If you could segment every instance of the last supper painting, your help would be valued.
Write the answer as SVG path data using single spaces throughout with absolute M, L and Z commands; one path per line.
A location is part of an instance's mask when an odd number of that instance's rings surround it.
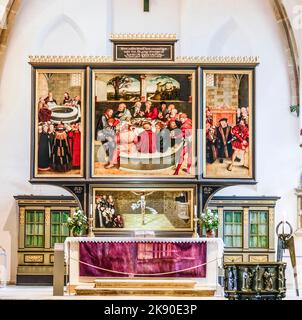
M 68 177 L 83 177 L 83 127 L 84 123 L 83 119 L 84 95 L 84 71 L 80 70 L 40 70 L 36 71 L 35 113 L 35 177 L 51 177 L 55 178 Z
M 115 176 L 158 177 L 175 177 L 186 178 L 195 176 L 195 133 L 195 75 L 195 71 L 165 70 L 129 70 L 117 71 L 103 70 L 94 72 L 93 76 L 94 104 L 92 130 L 93 145 L 92 152 L 92 176 L 97 177 Z

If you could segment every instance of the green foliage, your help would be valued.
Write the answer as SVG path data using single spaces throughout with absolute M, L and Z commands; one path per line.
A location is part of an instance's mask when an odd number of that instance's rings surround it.
M 85 231 L 87 230 L 88 226 L 88 222 L 87 218 L 82 210 L 76 210 L 72 216 L 73 217 L 68 217 L 67 222 L 66 224 L 70 231 L 75 235 L 80 235 Z
M 212 209 L 207 209 L 205 213 L 202 213 L 200 219 L 199 218 L 199 223 L 205 227 L 207 231 L 211 230 L 215 230 L 218 229 L 219 223 L 218 215 L 217 211 L 211 210 Z
M 299 105 L 291 105 L 290 108 L 291 113 L 292 112 L 296 112 L 297 116 L 299 116 Z

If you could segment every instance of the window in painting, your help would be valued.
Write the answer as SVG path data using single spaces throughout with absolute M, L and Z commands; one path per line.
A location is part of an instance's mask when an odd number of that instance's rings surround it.
M 28 247 L 44 247 L 45 224 L 45 216 L 44 211 L 34 210 L 27 210 L 25 213 L 26 218 L 25 227 L 25 246 Z
M 242 223 L 243 211 L 242 211 L 226 210 L 228 211 L 224 211 L 224 242 L 226 247 L 236 247 L 240 248 L 242 247 L 243 233 L 243 227 Z
M 252 248 L 267 248 L 268 246 L 268 211 L 257 211 L 253 210 L 249 212 L 249 246 Z
M 71 212 L 67 211 L 51 211 L 51 247 L 54 247 L 55 242 L 56 243 L 63 243 L 65 240 L 69 235 L 69 230 L 66 224 L 68 218 Z

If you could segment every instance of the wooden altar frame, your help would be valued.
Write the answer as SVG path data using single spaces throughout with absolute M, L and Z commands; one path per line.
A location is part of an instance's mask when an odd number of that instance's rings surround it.
M 91 153 L 89 147 L 91 143 L 92 98 L 92 74 L 94 70 L 121 70 L 125 69 L 178 70 L 195 70 L 196 74 L 196 99 L 195 103 L 196 123 L 196 128 L 203 130 L 203 116 L 201 111 L 203 103 L 202 96 L 202 74 L 203 70 L 219 69 L 224 70 L 248 70 L 254 73 L 256 67 L 259 63 L 259 57 L 214 57 L 210 56 L 194 57 L 176 57 L 174 61 L 114 61 L 113 57 L 95 56 L 29 56 L 29 62 L 32 68 L 32 83 L 35 83 L 36 71 L 41 69 L 60 70 L 65 70 L 72 69 L 85 71 L 85 90 L 86 102 L 85 106 L 86 137 L 84 140 L 84 154 L 83 177 L 40 177 L 35 175 L 34 166 L 35 151 L 34 146 L 35 135 L 32 129 L 31 140 L 31 163 L 30 182 L 34 184 L 46 184 L 59 186 L 71 192 L 73 196 L 77 199 L 81 208 L 88 214 L 90 209 L 89 205 L 91 202 L 91 187 L 100 184 L 107 186 L 113 183 L 116 188 L 124 186 L 128 184 L 139 187 L 143 184 L 147 186 L 160 186 L 167 185 L 171 187 L 177 186 L 181 188 L 186 185 L 195 185 L 197 192 L 196 200 L 198 215 L 202 212 L 213 195 L 219 190 L 228 186 L 244 184 L 256 184 L 255 175 L 255 164 L 253 168 L 253 177 L 245 179 L 229 179 L 223 178 L 219 179 L 204 177 L 201 169 L 203 166 L 203 139 L 201 135 L 196 136 L 195 150 L 197 157 L 197 164 L 198 174 L 193 177 L 179 178 L 163 177 L 159 178 L 153 177 L 133 177 L 129 178 L 121 177 L 92 177 L 91 172 Z M 32 123 L 35 123 L 35 88 L 33 84 L 32 89 Z M 145 39 L 155 38 L 149 35 Z M 129 40 L 133 35 L 128 35 Z M 255 151 L 252 156 L 255 158 Z M 164 37 L 160 36 L 161 41 Z M 168 40 L 172 40 L 169 36 Z

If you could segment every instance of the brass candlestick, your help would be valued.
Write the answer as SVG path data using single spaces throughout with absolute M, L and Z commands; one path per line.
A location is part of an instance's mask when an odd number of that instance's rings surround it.
M 199 238 L 199 233 L 198 235 L 197 228 L 199 219 L 196 217 L 193 219 L 194 223 L 194 231 L 192 237 L 193 238 Z
M 91 216 L 88 220 L 89 222 L 88 233 L 88 237 L 94 237 L 93 228 L 93 219 Z

